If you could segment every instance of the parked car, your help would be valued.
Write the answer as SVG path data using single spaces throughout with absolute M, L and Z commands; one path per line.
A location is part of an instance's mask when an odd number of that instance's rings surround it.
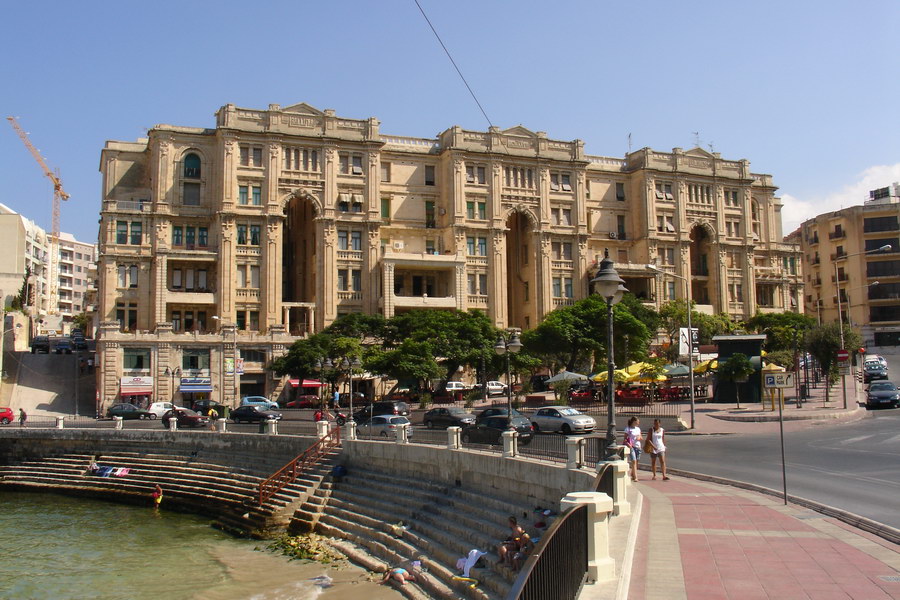
M 55 354 L 72 354 L 73 350 L 71 340 L 67 338 L 60 338 L 55 343 Z
M 900 389 L 893 383 L 889 381 L 878 381 L 870 384 L 867 391 L 866 409 L 884 407 L 897 408 L 900 404 Z
M 50 353 L 51 348 L 50 341 L 48 336 L 37 336 L 33 338 L 31 345 L 31 353 L 33 354 L 37 352 Z
M 251 405 L 245 405 L 237 408 L 232 411 L 230 416 L 234 423 L 238 423 L 245 422 L 249 423 L 270 420 L 281 420 L 283 415 L 277 412 L 263 409 L 259 406 Z
M 463 443 L 478 443 L 496 445 L 502 444 L 502 433 L 507 430 L 510 423 L 519 435 L 518 444 L 525 445 L 530 443 L 533 437 L 532 425 L 528 419 L 514 411 L 511 423 L 508 422 L 506 414 L 490 416 L 484 419 L 479 418 L 475 423 L 464 428 L 461 435 Z
M 176 406 L 170 402 L 155 402 L 151 403 L 147 410 L 155 415 L 156 418 L 161 417 L 167 412 L 175 408 L 181 408 Z
M 321 403 L 319 396 L 312 394 L 302 394 L 304 395 L 299 395 L 294 399 L 284 403 L 284 408 L 309 408 L 318 407 Z
M 111 418 L 115 416 L 121 417 L 126 420 L 137 419 L 156 419 L 157 415 L 152 412 L 129 403 L 121 403 L 111 406 L 107 411 L 107 417 Z
M 462 382 L 456 381 L 448 381 L 444 384 L 443 389 L 449 392 L 466 391 L 470 388 Z
M 408 437 L 412 437 L 413 431 L 410 421 L 407 417 L 398 415 L 376 415 L 371 418 L 357 423 L 357 435 L 363 436 L 395 437 L 397 428 L 406 424 Z
M 502 416 L 506 417 L 508 413 L 506 407 L 491 407 L 483 410 L 477 414 L 476 419 L 478 421 L 494 416 Z M 513 418 L 519 417 L 524 418 L 526 416 L 515 409 L 512 409 L 512 413 Z
M 383 396 L 382 401 L 395 401 L 409 403 L 418 403 L 422 392 L 419 390 L 415 390 L 404 388 L 399 388 L 391 391 Z
M 535 432 L 554 432 L 558 431 L 568 435 L 574 433 L 590 433 L 596 428 L 596 422 L 594 418 L 584 414 L 573 408 L 565 406 L 551 406 L 538 409 L 530 418 Z
M 488 396 L 501 395 L 507 395 L 507 385 L 499 381 L 488 381 L 486 385 L 487 389 Z
M 596 391 L 591 388 L 577 388 L 575 389 L 570 389 L 568 394 L 570 402 L 590 402 L 594 400 Z
M 875 362 L 879 363 L 886 368 L 888 367 L 886 359 L 882 356 L 878 355 L 866 355 L 863 363 Z
M 550 377 L 549 375 L 535 375 L 530 378 L 530 383 L 534 392 L 540 392 L 547 391 L 547 387 L 546 382 Z
M 439 428 L 446 428 L 452 426 L 464 427 L 475 423 L 475 415 L 462 408 L 454 407 L 448 408 L 434 408 L 426 412 L 423 417 L 423 424 L 430 429 Z
M 84 350 L 88 349 L 88 347 L 85 338 L 81 335 L 72 335 L 72 345 L 75 350 Z
M 267 410 L 278 409 L 278 402 L 274 402 L 263 396 L 244 396 L 241 401 L 241 406 L 260 406 Z
M 225 416 L 228 409 L 225 406 L 210 400 L 198 400 L 192 404 L 191 409 L 202 415 L 208 415 L 210 408 L 213 408 L 221 416 Z M 181 408 L 180 406 L 175 408 Z
M 888 379 L 887 368 L 877 361 L 872 361 L 865 363 L 863 374 L 864 382 L 867 383 L 875 380 L 884 379 Z
M 168 428 L 171 419 L 176 417 L 178 427 L 183 428 L 197 428 L 207 426 L 210 424 L 209 418 L 198 413 L 192 410 L 181 408 L 176 408 L 165 413 L 161 420 L 162 424 Z M 173 417 L 173 412 L 175 416 Z
M 14 414 L 11 408 L 7 407 L 0 407 L 0 424 L 5 425 L 11 423 L 14 419 Z
M 359 422 L 367 421 L 371 416 L 386 415 L 391 415 L 408 416 L 410 412 L 408 404 L 398 401 L 380 401 L 364 407 L 358 411 L 353 413 L 354 421 Z

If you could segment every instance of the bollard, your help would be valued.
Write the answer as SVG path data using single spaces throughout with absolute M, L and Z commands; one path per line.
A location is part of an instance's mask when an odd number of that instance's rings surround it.
M 457 426 L 452 426 L 447 428 L 448 439 L 447 442 L 447 448 L 451 450 L 458 450 L 462 448 L 461 441 L 461 428 Z
M 219 418 L 216 422 L 216 431 L 220 433 L 225 433 L 226 431 L 226 426 L 227 420 L 224 418 Z
M 396 431 L 396 442 L 399 444 L 405 444 L 409 443 L 408 430 L 409 425 L 404 424 L 397 427 Z
M 113 417 L 114 425 L 116 430 L 122 430 L 123 428 L 123 418 L 119 416 L 115 416 Z
M 60 416 L 56 417 L 56 428 L 59 429 L 64 429 L 64 417 L 58 417 Z
M 265 421 L 266 429 L 266 433 L 270 435 L 278 435 L 277 425 L 277 421 L 273 419 L 269 419 Z
M 350 441 L 358 439 L 357 438 L 356 422 L 351 419 L 347 421 L 345 426 L 346 428 L 345 439 Z
M 505 458 L 510 458 L 518 456 L 517 445 L 518 432 L 514 430 L 507 430 L 501 433 L 503 444 L 503 449 L 502 456 Z
M 178 427 L 177 417 L 173 415 L 169 420 L 169 427 L 170 431 L 177 431 Z
M 585 463 L 585 448 L 586 440 L 581 437 L 567 437 L 565 441 L 567 452 L 567 458 L 566 469 L 580 469 Z
M 613 508 L 613 501 L 608 495 L 596 492 L 574 492 L 566 495 L 560 502 L 561 511 L 582 505 L 587 505 L 588 537 L 588 570 L 587 577 L 589 582 L 609 581 L 616 579 L 615 560 L 609 556 L 609 522 L 610 514 Z
M 329 432 L 329 422 L 325 420 L 321 420 L 316 422 L 316 426 L 317 438 L 321 439 L 327 436 Z

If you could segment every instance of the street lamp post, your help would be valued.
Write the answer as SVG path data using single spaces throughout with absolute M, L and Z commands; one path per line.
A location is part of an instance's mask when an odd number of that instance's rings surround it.
M 608 374 L 607 381 L 607 410 L 606 461 L 617 459 L 615 411 L 614 361 L 613 320 L 613 305 L 619 302 L 626 291 L 623 281 L 619 276 L 614 267 L 613 261 L 609 257 L 607 248 L 596 275 L 591 281 L 600 296 L 606 300 L 607 306 L 607 350 Z
M 357 357 L 353 357 L 352 362 L 348 357 L 344 357 L 341 363 L 342 368 L 347 369 L 349 381 L 349 395 L 350 399 L 349 404 L 349 420 L 353 421 L 353 369 L 361 367 L 361 363 Z
M 171 380 L 171 403 L 175 406 L 175 380 L 181 373 L 181 369 L 178 367 L 172 368 L 166 367 L 165 371 L 165 375 L 170 376 Z
M 494 347 L 495 353 L 500 356 L 505 356 L 506 366 L 507 394 L 507 429 L 512 429 L 512 404 L 511 400 L 512 394 L 512 385 L 510 367 L 510 354 L 516 354 L 522 349 L 522 345 L 517 334 L 513 333 L 509 339 L 503 337 L 499 338 Z
M 843 350 L 845 345 L 843 326 L 842 304 L 841 300 L 837 261 L 839 259 L 846 259 L 851 257 L 877 253 L 889 252 L 893 249 L 891 244 L 886 244 L 878 248 L 861 252 L 836 256 L 833 262 L 835 275 L 834 275 L 838 308 L 838 318 L 841 350 Z M 846 374 L 841 374 L 842 385 L 843 409 L 847 410 L 847 405 Z
M 680 279 L 685 282 L 687 307 L 688 343 L 689 368 L 690 400 L 691 430 L 695 428 L 695 388 L 693 358 L 694 351 L 693 338 L 693 332 L 691 316 L 692 310 L 692 297 L 690 281 L 686 277 L 664 271 L 652 264 L 648 264 L 647 268 L 658 273 Z

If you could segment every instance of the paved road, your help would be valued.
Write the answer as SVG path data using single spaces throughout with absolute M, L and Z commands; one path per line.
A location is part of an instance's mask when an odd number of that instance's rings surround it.
M 900 529 L 900 513 L 897 509 L 900 487 L 900 409 L 871 411 L 861 421 L 836 425 L 814 425 L 786 436 L 785 445 L 788 493 L 853 512 Z M 669 442 L 671 467 L 754 483 L 778 490 L 782 489 L 780 445 L 778 433 L 699 436 L 671 436 Z

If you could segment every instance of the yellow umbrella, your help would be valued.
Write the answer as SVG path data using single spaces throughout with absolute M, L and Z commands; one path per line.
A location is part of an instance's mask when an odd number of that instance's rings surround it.
M 642 373 L 639 373 L 633 376 L 627 381 L 632 382 L 646 383 L 659 382 L 663 382 L 667 380 L 666 376 L 661 374 L 655 377 L 648 376 Z
M 762 370 L 764 372 L 784 372 L 787 370 L 781 366 L 774 363 L 764 363 Z
M 718 363 L 717 359 L 709 359 L 711 360 L 704 361 L 698 364 L 694 367 L 694 372 L 700 374 L 716 370 L 718 367 Z
M 631 376 L 628 372 L 623 369 L 618 369 L 614 371 L 614 381 L 626 381 Z M 608 375 L 608 371 L 602 371 L 592 376 L 590 380 L 597 382 L 603 382 L 607 381 Z
M 644 362 L 638 362 L 628 366 L 624 369 L 628 374 L 633 376 L 638 374 L 642 371 L 653 366 L 648 363 Z

